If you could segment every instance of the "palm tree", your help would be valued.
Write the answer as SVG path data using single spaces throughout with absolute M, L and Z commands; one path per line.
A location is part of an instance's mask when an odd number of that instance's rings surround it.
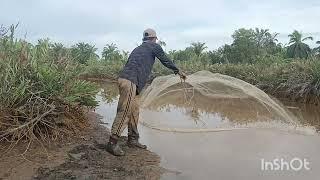
M 255 28 L 255 31 L 253 32 L 254 36 L 254 38 L 256 45 L 256 56 L 257 56 L 264 52 L 268 50 L 268 47 L 274 45 L 277 34 L 272 35 L 269 31 L 269 29 L 263 29 Z
M 269 34 L 269 29 L 263 29 L 255 28 L 254 35 L 257 45 L 258 50 L 264 43 L 263 41 L 267 38 L 264 37 L 271 36 L 270 32 Z
M 86 64 L 90 59 L 98 59 L 99 56 L 96 54 L 97 48 L 93 45 L 89 45 L 91 44 L 81 42 L 73 46 L 71 51 L 73 58 L 77 61 L 82 64 Z
M 205 43 L 197 42 L 193 42 L 192 44 L 191 42 L 191 47 L 195 54 L 199 57 L 200 57 L 202 53 L 207 47 L 206 45 L 205 47 Z
M 120 52 L 117 47 L 116 44 L 112 43 L 110 44 L 108 44 L 103 48 L 102 57 L 105 61 L 113 62 L 122 60 L 122 56 L 121 56 Z
M 113 43 L 109 44 L 108 44 L 103 48 L 102 57 L 102 58 L 106 60 L 109 59 L 111 54 L 117 51 L 117 46 Z
M 299 32 L 296 30 L 295 29 L 293 33 L 288 35 L 289 39 L 290 37 L 289 46 L 287 50 L 287 56 L 290 58 L 306 58 L 310 55 L 311 51 L 311 49 L 308 45 L 304 43 L 304 41 L 309 40 L 313 40 L 313 36 L 312 38 L 311 36 L 303 38 L 303 35 Z

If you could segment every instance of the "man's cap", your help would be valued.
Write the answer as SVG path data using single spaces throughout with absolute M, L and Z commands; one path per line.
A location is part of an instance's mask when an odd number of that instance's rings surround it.
M 143 38 L 153 38 L 151 37 L 157 38 L 156 31 L 150 28 L 149 28 L 145 30 L 144 30 L 143 34 Z

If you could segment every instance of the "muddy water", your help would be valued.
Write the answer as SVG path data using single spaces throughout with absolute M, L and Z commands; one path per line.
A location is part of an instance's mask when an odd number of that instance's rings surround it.
M 183 133 L 165 132 L 156 130 L 140 125 L 141 141 L 149 146 L 150 150 L 157 153 L 161 158 L 161 165 L 169 171 L 162 176 L 162 179 L 240 179 L 248 180 L 265 179 L 286 179 L 290 180 L 299 179 L 319 179 L 320 175 L 320 158 L 319 154 L 320 144 L 319 134 L 313 130 L 319 129 L 320 115 L 318 107 L 296 104 L 285 102 L 286 107 L 301 121 L 301 124 L 308 124 L 308 127 L 297 130 L 282 122 L 278 124 L 272 121 L 263 123 L 264 128 L 260 128 L 257 119 L 257 124 L 252 120 L 252 116 L 249 112 L 237 111 L 238 107 L 233 106 L 229 104 L 229 113 L 227 106 L 213 110 L 205 107 L 189 107 L 179 106 L 174 103 L 169 103 L 158 108 L 144 109 L 141 110 L 141 120 L 157 126 L 166 127 L 193 128 L 193 129 L 234 127 L 237 124 L 243 124 L 244 119 L 250 119 L 250 121 L 245 123 L 249 128 L 247 129 L 205 133 Z M 106 126 L 110 127 L 116 112 L 117 99 L 118 99 L 117 87 L 113 84 L 102 84 L 103 90 L 97 97 L 100 102 L 97 112 L 102 115 Z M 262 170 L 262 158 L 265 161 L 271 161 L 277 158 L 289 162 L 295 158 L 306 159 L 310 164 L 311 170 L 302 169 L 297 171 L 292 170 L 287 170 L 285 164 L 282 170 Z M 300 165 L 297 159 L 293 164 L 294 168 Z M 269 129 L 267 124 L 271 124 Z M 239 117 L 238 123 L 236 117 Z

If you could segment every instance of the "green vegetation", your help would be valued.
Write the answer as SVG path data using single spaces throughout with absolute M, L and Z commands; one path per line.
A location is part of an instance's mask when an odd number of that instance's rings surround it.
M 0 139 L 14 142 L 23 139 L 51 139 L 65 133 L 75 131 L 85 124 L 85 117 L 83 113 L 83 106 L 96 107 L 95 95 L 98 89 L 91 83 L 82 79 L 91 77 L 100 78 L 116 78 L 128 58 L 129 52 L 119 50 L 115 44 L 107 44 L 103 49 L 101 59 L 97 54 L 97 47 L 83 42 L 66 48 L 62 43 L 53 43 L 46 39 L 40 39 L 35 45 L 23 40 L 14 38 L 15 25 L 8 28 L 0 26 L 0 84 Z M 232 37 L 234 42 L 222 46 L 215 50 L 211 50 L 202 42 L 195 42 L 182 50 L 169 50 L 168 54 L 182 70 L 191 73 L 202 70 L 207 70 L 232 76 L 251 83 L 268 92 L 275 95 L 305 102 L 318 103 L 320 93 L 320 41 L 315 42 L 317 46 L 313 49 L 303 42 L 313 39 L 309 37 L 304 38 L 300 32 L 296 31 L 289 35 L 289 43 L 286 47 L 277 41 L 278 33 L 271 32 L 267 29 L 241 29 L 235 31 Z M 153 70 L 153 77 L 172 73 L 157 61 Z M 161 45 L 165 47 L 166 43 L 162 41 Z
M 287 51 L 288 57 L 293 58 L 307 58 L 309 57 L 311 53 L 311 49 L 307 44 L 303 43 L 304 41 L 309 40 L 313 40 L 313 38 L 311 37 L 302 38 L 302 34 L 295 30 L 292 34 L 289 35 L 290 39 L 290 43 L 289 41 L 290 46 L 289 46 Z
M 0 100 L 0 139 L 12 142 L 17 142 L 22 139 L 33 140 L 39 139 L 44 140 L 55 138 L 60 135 L 74 131 L 85 124 L 85 118 L 82 107 L 85 106 L 93 107 L 97 105 L 95 98 L 98 89 L 92 83 L 78 79 L 79 74 L 83 68 L 80 63 L 84 63 L 87 59 L 93 58 L 92 53 L 95 50 L 84 44 L 78 44 L 70 49 L 66 48 L 61 44 L 51 44 L 48 39 L 39 40 L 36 45 L 14 38 L 14 31 L 17 26 L 11 26 L 9 29 L 2 27 L 0 31 Z M 78 49 L 84 51 L 84 53 L 79 53 Z
M 232 36 L 233 40 L 232 44 L 226 44 L 215 50 L 209 50 L 205 43 L 199 42 L 190 43 L 191 45 L 182 50 L 169 50 L 168 54 L 180 68 L 188 73 L 204 70 L 229 75 L 243 80 L 255 85 L 269 93 L 282 98 L 289 98 L 295 101 L 300 101 L 314 103 L 318 103 L 320 95 L 320 78 L 319 74 L 320 70 L 320 46 L 313 49 L 303 42 L 307 40 L 312 40 L 312 37 L 303 38 L 302 32 L 295 31 L 288 36 L 289 43 L 287 47 L 277 41 L 278 33 L 271 32 L 267 29 L 246 29 L 242 28 L 234 32 Z M 127 53 L 121 53 L 114 44 L 105 46 L 104 52 L 108 52 L 108 56 L 104 55 L 101 60 L 90 62 L 86 68 L 86 70 L 82 75 L 88 77 L 99 77 L 103 78 L 108 77 L 116 77 L 127 60 Z M 164 67 L 157 61 L 154 67 L 152 77 L 169 74 L 172 72 Z M 166 45 L 166 42 L 161 42 L 162 47 Z M 320 44 L 318 40 L 317 44 Z

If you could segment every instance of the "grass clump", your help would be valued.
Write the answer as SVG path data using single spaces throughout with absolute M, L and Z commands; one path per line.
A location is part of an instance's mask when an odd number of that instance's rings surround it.
M 97 105 L 95 98 L 97 91 L 97 87 L 93 84 L 83 80 L 79 80 L 78 76 L 82 70 L 81 65 L 73 61 L 67 49 L 62 54 L 61 49 L 56 48 L 46 40 L 39 40 L 38 44 L 34 45 L 23 40 L 14 38 L 14 34 L 15 26 L 11 26 L 9 30 L 0 37 L 0 129 L 0 137 L 1 141 L 8 141 L 15 144 L 20 140 L 48 140 L 55 139 L 66 133 L 74 132 L 85 124 L 84 106 L 93 107 Z

